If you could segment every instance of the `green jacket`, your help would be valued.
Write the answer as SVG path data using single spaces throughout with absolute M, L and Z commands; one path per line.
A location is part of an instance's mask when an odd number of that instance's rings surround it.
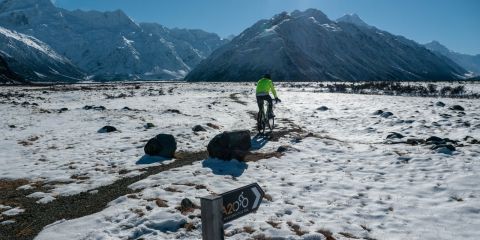
M 272 80 L 265 78 L 263 78 L 258 81 L 256 91 L 257 96 L 260 95 L 268 95 L 270 92 L 270 90 L 273 94 L 275 98 L 277 98 L 277 94 L 273 84 Z

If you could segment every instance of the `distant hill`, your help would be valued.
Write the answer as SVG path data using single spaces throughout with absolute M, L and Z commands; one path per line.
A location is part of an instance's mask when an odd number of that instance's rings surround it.
M 463 54 L 452 51 L 437 41 L 433 41 L 424 45 L 425 47 L 434 52 L 442 55 L 447 57 L 461 66 L 467 70 L 472 72 L 476 75 L 480 75 L 480 54 L 474 55 Z
M 349 18 L 341 18 L 339 22 L 333 21 L 320 11 L 315 9 L 310 9 L 305 11 L 284 12 L 269 19 L 259 21 L 236 37 L 230 42 L 213 52 L 207 59 L 203 61 L 191 72 L 186 77 L 186 81 L 256 81 L 265 73 L 270 72 L 275 80 L 286 81 L 298 81 L 345 80 L 352 81 L 375 80 L 453 80 L 462 79 L 467 72 L 461 67 L 446 57 L 435 54 L 416 42 L 407 39 L 401 36 L 397 36 L 370 26 L 363 22 L 358 16 L 353 20 Z M 344 23 L 342 19 L 350 20 Z

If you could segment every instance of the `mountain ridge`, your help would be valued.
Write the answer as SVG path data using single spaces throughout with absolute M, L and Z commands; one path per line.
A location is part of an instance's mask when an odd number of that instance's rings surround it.
M 156 31 L 165 27 L 155 23 L 149 25 L 149 29 L 143 28 L 149 23 L 136 23 L 121 10 L 104 12 L 75 10 L 71 11 L 55 7 L 49 0 L 42 0 L 39 5 L 35 0 L 6 0 L 0 3 L 0 21 L 3 27 L 32 36 L 46 43 L 89 75 L 94 79 L 99 80 L 132 79 L 158 79 L 162 80 L 183 78 L 192 68 L 219 46 L 226 42 L 217 35 L 203 31 L 203 35 L 196 30 L 182 30 Z M 183 35 L 187 39 L 181 39 Z
M 247 29 L 229 43 L 219 48 L 187 75 L 186 81 L 255 81 L 266 72 L 271 73 L 276 80 L 289 81 L 306 81 L 339 80 L 356 81 L 379 80 L 454 80 L 463 78 L 466 71 L 447 58 L 436 55 L 414 41 L 374 28 L 365 28 L 349 23 L 331 21 L 320 10 L 310 9 L 302 12 L 298 11 L 280 13 L 269 19 L 262 19 Z

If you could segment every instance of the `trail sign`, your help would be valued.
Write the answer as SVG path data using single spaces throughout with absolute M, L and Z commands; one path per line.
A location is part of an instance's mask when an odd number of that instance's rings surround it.
M 223 222 L 226 223 L 232 221 L 248 214 L 257 210 L 265 194 L 261 187 L 256 183 L 221 194 L 223 201 Z
M 224 233 L 223 224 L 232 221 L 257 210 L 259 207 L 265 194 L 261 187 L 256 183 L 255 183 L 218 195 L 212 195 L 200 198 L 201 200 L 202 240 L 224 240 Z

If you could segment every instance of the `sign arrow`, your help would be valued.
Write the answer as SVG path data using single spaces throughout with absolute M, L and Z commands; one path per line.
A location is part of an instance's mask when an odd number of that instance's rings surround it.
M 258 205 L 261 198 L 261 194 L 260 193 L 257 189 L 256 187 L 252 187 L 251 189 L 253 193 L 254 193 L 256 198 L 252 207 L 252 209 L 256 209 Z
M 223 202 L 223 222 L 225 223 L 229 222 L 246 215 L 257 210 L 258 209 L 265 194 L 261 187 L 256 183 L 255 183 L 221 194 Z

